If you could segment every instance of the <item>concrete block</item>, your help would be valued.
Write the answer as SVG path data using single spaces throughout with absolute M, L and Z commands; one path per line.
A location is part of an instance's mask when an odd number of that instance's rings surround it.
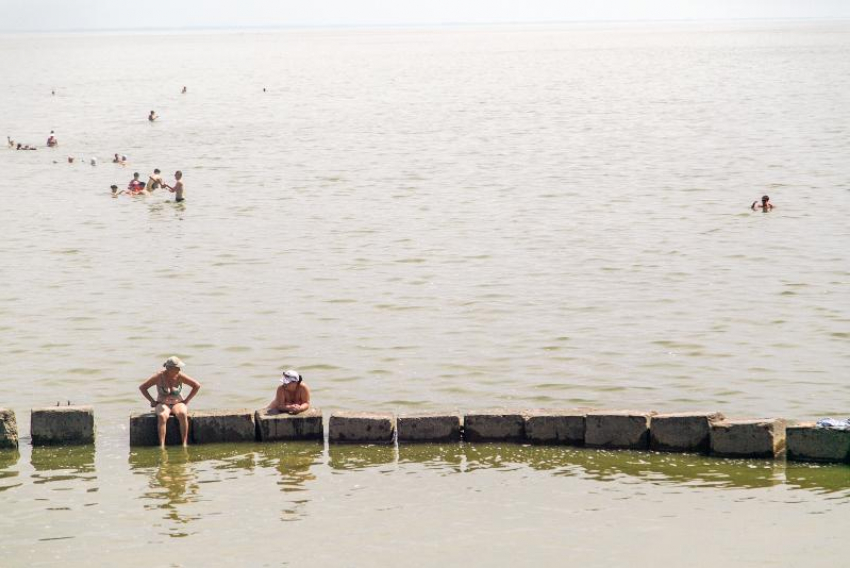
M 398 443 L 409 442 L 459 442 L 461 438 L 462 424 L 462 419 L 459 413 L 445 412 L 427 412 L 425 413 L 412 413 L 399 415 L 397 421 L 398 437 Z
M 159 444 L 157 428 L 157 417 L 153 411 L 131 414 L 130 419 L 130 446 L 156 446 Z M 166 425 L 166 445 L 182 445 L 182 440 L 179 428 L 179 423 L 176 416 L 170 415 Z M 191 433 L 191 414 L 189 417 L 189 425 Z
M 650 428 L 650 448 L 654 451 L 707 453 L 710 449 L 710 426 L 712 422 L 723 420 L 725 416 L 718 412 L 692 412 L 688 413 L 681 413 L 659 414 L 652 417 Z
M 648 449 L 649 443 L 650 421 L 655 412 L 648 412 L 633 410 L 616 410 L 608 411 L 589 412 L 586 416 L 585 445 L 589 447 L 620 449 Z
M 390 413 L 369 413 L 347 412 L 336 412 L 331 415 L 329 423 L 329 442 L 375 443 L 392 444 L 395 438 L 396 430 L 396 417 Z
M 580 446 L 584 445 L 585 429 L 585 419 L 586 411 L 578 409 L 561 410 L 551 409 L 535 409 L 527 412 L 524 417 L 524 427 L 526 440 L 534 444 L 561 445 L 573 445 Z
M 251 442 L 256 440 L 255 412 L 248 409 L 238 409 L 236 410 L 213 410 L 193 411 L 191 416 L 190 439 L 196 444 L 231 442 Z
M 256 410 L 255 419 L 259 440 L 264 441 L 297 440 L 313 440 L 324 441 L 323 419 L 321 410 L 317 408 L 311 408 L 297 415 L 282 413 L 270 414 L 266 409 Z
M 12 410 L 4 409 L 0 408 L 0 449 L 9 448 L 14 449 L 18 447 L 18 433 L 15 414 Z
M 850 461 L 850 431 L 820 428 L 815 427 L 815 423 L 802 423 L 786 426 L 787 459 L 795 461 L 833 462 L 837 463 Z
M 711 453 L 718 456 L 731 457 L 758 458 L 775 458 L 785 449 L 786 437 L 786 427 L 783 419 L 752 419 L 748 420 L 727 420 L 711 423 Z
M 489 409 L 478 411 L 469 412 L 464 415 L 464 440 L 472 442 L 485 442 L 489 441 L 508 442 L 522 442 L 525 437 L 525 423 L 522 411 L 503 409 Z
M 33 445 L 68 445 L 93 444 L 95 435 L 94 426 L 94 412 L 92 407 L 82 406 L 57 406 L 32 410 L 31 417 L 31 437 Z

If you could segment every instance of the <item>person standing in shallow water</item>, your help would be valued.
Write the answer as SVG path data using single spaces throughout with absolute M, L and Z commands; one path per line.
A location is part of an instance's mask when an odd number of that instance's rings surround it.
M 189 430 L 188 419 L 188 404 L 195 397 L 201 386 L 199 382 L 183 373 L 184 364 L 176 355 L 167 359 L 163 365 L 164 369 L 156 373 L 140 385 L 139 389 L 155 410 L 157 417 L 158 438 L 161 449 L 165 447 L 166 429 L 168 418 L 172 413 L 177 418 L 179 425 L 183 447 L 187 447 Z M 190 386 L 192 391 L 184 399 L 182 391 L 184 383 Z M 156 400 L 150 396 L 149 389 L 156 385 L 157 395 Z
M 752 210 L 760 209 L 764 212 L 770 212 L 774 207 L 769 201 L 769 196 L 765 195 L 761 199 L 761 204 L 758 203 L 758 201 L 754 201 L 751 206 Z
M 173 186 L 168 185 L 163 183 L 163 187 L 175 194 L 175 202 L 179 203 L 180 202 L 184 201 L 184 185 L 182 181 L 182 171 L 176 171 L 174 175 L 175 177 L 175 182 Z
M 303 377 L 295 370 L 290 369 L 284 371 L 280 381 L 282 384 L 278 387 L 275 398 L 267 407 L 267 411 L 272 414 L 284 413 L 293 414 L 298 414 L 310 409 L 310 391 L 307 385 L 303 381 Z

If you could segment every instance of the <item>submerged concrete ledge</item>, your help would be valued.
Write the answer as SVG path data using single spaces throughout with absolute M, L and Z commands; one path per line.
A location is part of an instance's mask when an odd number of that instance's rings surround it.
M 13 449 L 18 448 L 18 433 L 15 413 L 11 410 L 0 408 L 0 449 L 4 448 Z
M 762 458 L 776 458 L 784 451 L 786 440 L 786 427 L 784 419 L 769 419 L 725 420 L 712 423 L 710 433 L 711 453 L 716 456 L 727 457 Z
M 707 453 L 710 449 L 710 432 L 712 423 L 723 420 L 725 416 L 718 412 L 659 414 L 652 417 L 650 428 L 650 449 L 656 451 L 698 453 Z
M 269 413 L 267 409 L 263 409 L 255 411 L 255 419 L 257 430 L 257 440 L 264 441 L 307 440 L 324 441 L 324 432 L 322 411 L 317 408 L 311 408 L 304 412 L 294 415 L 282 413 Z
M 749 419 L 727 419 L 718 411 L 659 414 L 644 410 L 550 409 L 515 409 L 497 408 L 464 412 L 452 411 L 395 414 L 387 412 L 366 413 L 341 411 L 330 415 L 327 434 L 330 443 L 392 444 L 482 442 L 575 446 L 605 449 L 647 450 L 683 453 L 706 453 L 721 457 L 778 459 L 850 464 L 850 431 L 818 428 L 811 422 L 788 424 L 781 418 Z M 273 414 L 265 410 L 194 410 L 189 413 L 189 442 L 197 444 L 260 441 L 324 440 L 323 413 L 317 407 L 300 414 Z M 85 406 L 58 406 L 32 410 L 31 419 L 32 445 L 54 445 L 93 444 L 95 435 L 93 408 Z M 130 446 L 158 446 L 157 419 L 153 411 L 131 413 L 129 427 Z M 18 435 L 15 414 L 10 410 L 0 409 L 0 448 L 18 448 Z M 181 439 L 177 418 L 172 415 L 167 424 L 166 445 L 180 445 Z
M 522 411 L 499 408 L 471 412 L 467 412 L 464 416 L 464 439 L 471 442 L 520 442 L 525 440 L 525 419 Z
M 395 440 L 396 428 L 396 416 L 391 413 L 369 413 L 347 412 L 336 412 L 331 415 L 329 423 L 329 442 L 392 444 Z
M 191 415 L 190 436 L 193 443 L 198 444 L 232 442 L 250 442 L 256 440 L 255 411 L 247 409 L 240 409 L 236 410 L 207 410 L 193 411 Z
M 566 445 L 583 446 L 585 442 L 586 416 L 586 411 L 579 409 L 556 410 L 552 409 L 537 409 L 526 411 L 524 415 L 524 428 L 526 440 L 532 444 L 551 445 Z
M 31 410 L 31 436 L 33 445 L 74 445 L 93 444 L 95 436 L 94 425 L 94 412 L 92 407 L 86 406 L 58 406 Z
M 418 442 L 459 442 L 462 437 L 463 420 L 459 412 L 425 412 L 421 413 L 400 414 L 397 419 L 397 438 L 399 443 Z
M 157 415 L 152 411 L 148 412 L 138 413 L 131 414 L 129 426 L 130 440 L 130 446 L 159 446 L 157 426 Z M 177 418 L 172 415 L 169 418 L 166 425 L 166 445 L 181 445 L 182 441 L 179 430 L 179 424 Z M 191 431 L 191 413 L 189 419 L 190 433 Z
M 829 462 L 838 463 L 850 461 L 850 431 L 844 430 L 817 428 L 814 422 L 809 422 L 786 426 L 787 459 L 795 461 Z
M 616 449 L 648 449 L 650 436 L 650 421 L 655 412 L 651 411 L 623 410 L 605 411 L 589 412 L 586 416 L 585 445 L 589 447 Z

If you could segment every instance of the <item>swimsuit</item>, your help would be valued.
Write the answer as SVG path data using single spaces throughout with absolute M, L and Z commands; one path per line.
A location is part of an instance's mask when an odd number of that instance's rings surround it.
M 160 381 L 157 385 L 157 390 L 160 396 L 160 398 L 165 399 L 169 397 L 179 397 L 182 390 L 183 383 L 181 382 L 176 386 L 171 388 L 165 387 Z M 156 401 L 160 404 L 164 404 L 172 408 L 176 404 L 183 402 L 182 399 L 180 401 L 169 403 L 162 401 Z

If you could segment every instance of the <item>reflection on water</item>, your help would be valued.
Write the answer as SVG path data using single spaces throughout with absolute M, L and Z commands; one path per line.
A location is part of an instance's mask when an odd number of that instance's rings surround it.
M 85 446 L 51 447 L 33 447 L 30 462 L 37 473 L 33 474 L 34 483 L 38 484 L 77 480 L 92 481 L 96 479 L 95 466 L 95 446 L 90 444 Z
M 187 513 L 184 506 L 198 501 L 199 488 L 197 475 L 192 465 L 193 458 L 187 448 L 177 448 L 165 450 L 157 448 L 146 448 L 130 453 L 130 466 L 133 471 L 148 476 L 149 490 L 144 492 L 140 498 L 146 501 L 145 510 L 160 509 L 164 511 L 164 518 L 173 523 L 167 534 L 173 537 L 184 537 L 190 535 L 184 528 L 190 521 L 198 519 L 200 516 Z
M 262 445 L 257 448 L 257 467 L 273 469 L 277 471 L 280 477 L 277 483 L 282 493 L 286 494 L 287 498 L 280 512 L 280 521 L 295 521 L 307 517 L 307 507 L 310 501 L 306 493 L 308 483 L 318 479 L 313 469 L 322 462 L 324 449 L 322 445 L 314 442 L 290 442 L 283 444 L 274 444 Z
M 786 468 L 785 475 L 786 482 L 791 486 L 821 494 L 831 494 L 832 498 L 845 500 L 850 498 L 850 466 L 844 466 L 789 463 Z
M 20 485 L 20 482 L 15 482 L 15 478 L 20 474 L 14 467 L 17 463 L 20 457 L 19 451 L 15 449 L 13 450 L 0 450 L 0 492 Z
M 445 445 L 435 444 L 403 444 L 398 447 L 399 464 L 420 464 L 424 467 L 445 474 L 457 473 L 463 471 L 467 460 L 467 456 L 465 450 L 469 447 L 458 444 L 449 444 Z
M 293 442 L 284 444 L 272 444 L 260 446 L 257 451 L 257 467 L 274 468 L 279 472 L 280 476 L 279 486 L 283 492 L 303 491 L 305 483 L 317 479 L 311 469 L 322 461 L 323 447 L 315 443 L 305 443 Z
M 329 446 L 329 465 L 335 470 L 355 471 L 378 466 L 394 465 L 397 457 L 397 451 L 394 446 L 378 445 L 336 444 Z M 393 468 L 384 468 L 388 471 Z

